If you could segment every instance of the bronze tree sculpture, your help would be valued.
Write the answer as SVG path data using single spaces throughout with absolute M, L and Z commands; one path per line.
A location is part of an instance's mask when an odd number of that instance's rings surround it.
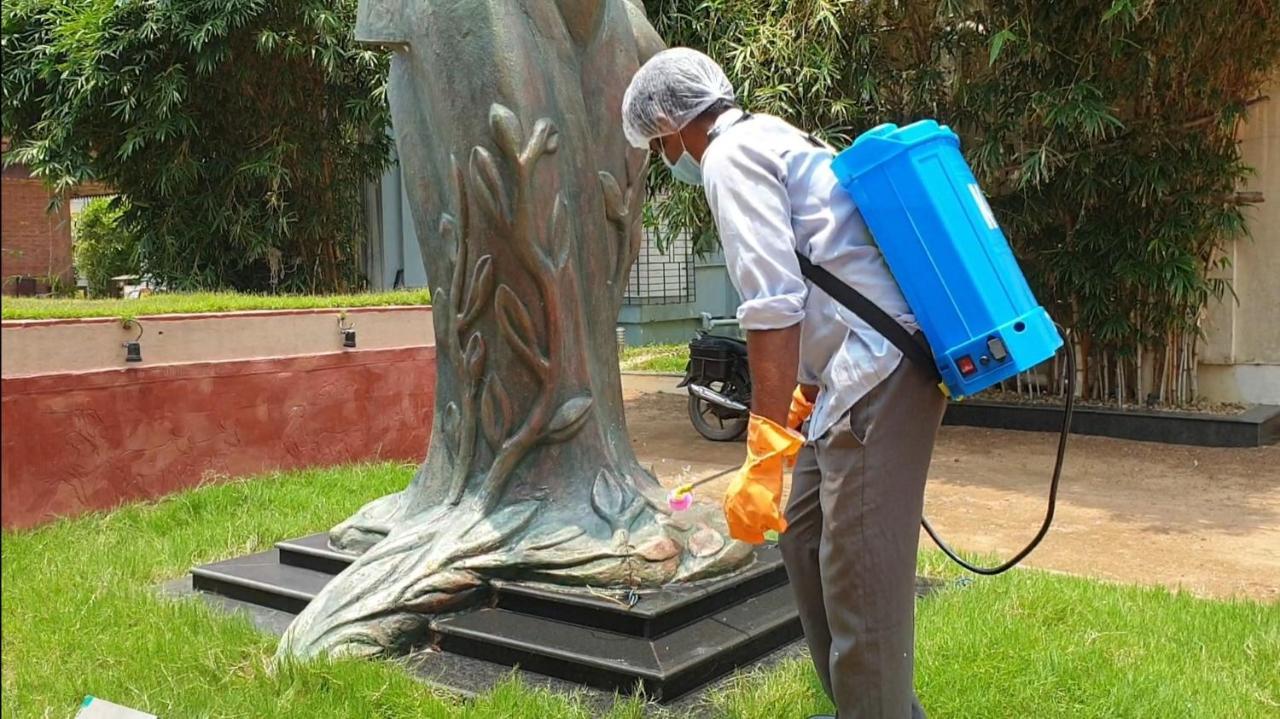
M 357 36 L 394 49 L 389 94 L 401 163 L 434 294 L 434 316 L 439 359 L 436 416 L 428 456 L 405 491 L 375 501 L 330 532 L 333 546 L 363 554 L 301 613 L 282 640 L 281 655 L 372 655 L 401 651 L 425 639 L 430 616 L 467 607 L 494 577 L 593 587 L 651 587 L 720 575 L 751 561 L 751 547 L 727 539 L 718 508 L 701 506 L 672 516 L 660 485 L 636 462 L 625 427 L 614 331 L 628 275 L 640 247 L 645 157 L 625 144 L 619 111 L 626 84 L 641 62 L 663 47 L 635 0 L 363 0 Z

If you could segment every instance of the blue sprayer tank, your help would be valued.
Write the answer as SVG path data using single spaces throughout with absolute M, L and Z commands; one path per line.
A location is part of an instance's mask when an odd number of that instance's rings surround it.
M 851 147 L 836 156 L 831 166 L 839 182 L 851 194 L 932 349 L 944 386 L 954 398 L 966 397 L 1051 358 L 1064 343 L 1052 320 L 1037 302 L 973 174 L 960 152 L 957 134 L 931 120 L 924 120 L 901 128 L 887 123 L 860 135 Z

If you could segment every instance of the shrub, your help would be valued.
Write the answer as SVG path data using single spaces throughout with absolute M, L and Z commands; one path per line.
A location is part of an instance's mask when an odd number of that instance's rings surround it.
M 120 199 L 97 198 L 89 202 L 76 217 L 74 228 L 74 257 L 77 276 L 88 280 L 90 296 L 99 297 L 112 294 L 111 278 L 122 275 L 139 274 L 139 250 L 137 238 L 120 222 L 128 203 Z
M 1212 274 L 1224 263 L 1221 248 L 1245 230 L 1235 190 L 1246 173 L 1235 138 L 1238 125 L 1280 58 L 1280 4 L 1272 0 L 1160 3 L 1140 0 L 1029 2 L 1006 0 L 804 0 L 646 0 L 649 13 L 668 42 L 703 48 L 725 66 L 746 108 L 782 116 L 841 145 L 879 123 L 936 118 L 958 130 L 965 150 L 1042 304 L 1074 332 L 1080 354 L 1081 390 L 1100 399 L 1188 401 L 1195 395 L 1196 342 L 1206 304 L 1230 289 Z M 647 218 L 657 227 L 690 228 L 704 248 L 715 239 L 700 198 L 654 172 L 654 191 L 670 191 L 670 200 L 653 206 Z
M 3 134 L 13 142 L 5 160 L 22 163 L 61 192 L 89 179 L 109 185 L 131 200 L 120 220 L 137 236 L 146 273 L 174 290 L 225 288 L 253 291 L 338 291 L 358 287 L 364 181 L 378 176 L 391 157 L 385 97 L 386 55 L 356 45 L 352 36 L 357 0 L 228 0 L 217 2 L 143 2 L 108 0 L 7 0 L 3 6 Z

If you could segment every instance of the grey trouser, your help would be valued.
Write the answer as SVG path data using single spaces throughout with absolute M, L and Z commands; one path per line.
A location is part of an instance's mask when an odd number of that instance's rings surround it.
M 837 706 L 840 719 L 892 719 L 925 716 L 913 690 L 915 571 L 924 489 L 933 447 L 946 403 L 934 380 L 905 357 L 895 371 L 865 396 L 821 438 L 806 445 L 797 459 L 786 516 L 789 526 L 779 541 L 813 660 L 825 690 Z

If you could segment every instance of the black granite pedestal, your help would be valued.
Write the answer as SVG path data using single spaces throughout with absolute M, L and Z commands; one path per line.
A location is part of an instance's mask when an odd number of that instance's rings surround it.
M 763 547 L 753 564 L 729 577 L 635 593 L 572 588 L 507 581 L 493 581 L 490 600 L 474 610 L 437 617 L 432 623 L 434 645 L 445 653 L 521 669 L 604 690 L 630 693 L 641 689 L 648 698 L 668 703 L 796 640 L 802 632 L 781 558 L 775 547 Z M 270 551 L 198 567 L 191 571 L 191 587 L 217 600 L 231 600 L 288 614 L 298 614 L 330 580 L 351 562 L 352 556 L 329 548 L 324 534 L 279 543 Z

